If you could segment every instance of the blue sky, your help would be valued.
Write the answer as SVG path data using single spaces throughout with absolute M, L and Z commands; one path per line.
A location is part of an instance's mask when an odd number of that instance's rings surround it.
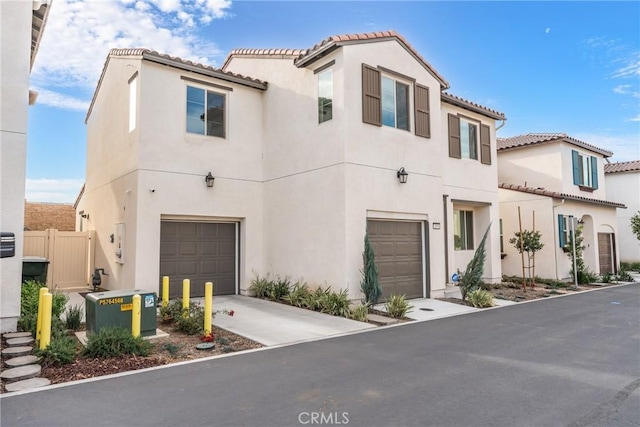
M 54 0 L 31 78 L 31 87 L 39 92 L 38 103 L 30 108 L 27 162 L 27 201 L 73 202 L 84 182 L 86 145 L 85 115 L 109 48 L 143 47 L 214 66 L 221 66 L 228 52 L 235 48 L 309 48 L 331 35 L 390 30 L 398 31 L 451 85 L 449 92 L 505 113 L 508 120 L 497 136 L 505 137 L 531 132 L 564 132 L 573 137 L 614 152 L 611 161 L 640 160 L 640 2 L 603 2 L 469 2 L 295 1 L 289 2 L 210 0 Z

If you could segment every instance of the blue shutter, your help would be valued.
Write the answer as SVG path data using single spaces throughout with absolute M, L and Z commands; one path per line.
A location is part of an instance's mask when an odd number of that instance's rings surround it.
M 566 243 L 564 237 L 564 219 L 563 215 L 559 214 L 558 217 L 558 229 L 559 241 L 559 245 L 562 249 L 564 247 Z
M 581 165 L 579 153 L 575 150 L 572 150 L 572 159 L 573 177 L 573 181 L 574 185 L 581 185 L 582 183 L 581 169 Z
M 591 156 L 591 166 L 592 188 L 594 189 L 598 189 L 598 176 L 597 163 L 597 159 L 595 156 Z

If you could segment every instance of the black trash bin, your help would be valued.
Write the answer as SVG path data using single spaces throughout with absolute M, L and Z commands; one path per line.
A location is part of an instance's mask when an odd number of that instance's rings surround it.
M 41 283 L 46 285 L 49 260 L 45 258 L 41 257 L 27 256 L 29 257 L 23 257 L 22 282 L 33 280 Z

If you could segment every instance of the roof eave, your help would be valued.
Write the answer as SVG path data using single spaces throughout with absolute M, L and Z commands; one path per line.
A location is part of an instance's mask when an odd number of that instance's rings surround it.
M 203 75 L 238 84 L 261 90 L 267 90 L 267 84 L 265 83 L 255 81 L 251 81 L 241 77 L 230 75 L 222 71 L 207 70 L 195 65 L 188 64 L 161 56 L 156 55 L 150 52 L 146 52 L 142 54 L 142 59 L 163 65 L 165 65 Z
M 42 37 L 47 21 L 50 9 L 49 1 L 40 1 L 38 9 L 32 10 L 32 30 L 31 45 L 30 68 L 32 70 Z M 39 3 L 34 2 L 34 6 Z M 36 24 L 39 23 L 39 26 Z
M 441 99 L 442 101 L 462 108 L 485 116 L 497 120 L 506 120 L 506 116 L 502 113 L 496 112 L 465 102 L 461 100 L 457 99 L 451 95 L 446 93 L 441 93 Z
M 501 189 L 515 191 L 557 199 L 569 199 L 578 202 L 601 205 L 614 208 L 627 209 L 627 206 L 621 203 L 577 196 L 571 194 L 554 192 L 547 190 L 536 189 L 529 187 L 524 187 L 516 185 L 503 183 L 499 183 L 498 189 Z

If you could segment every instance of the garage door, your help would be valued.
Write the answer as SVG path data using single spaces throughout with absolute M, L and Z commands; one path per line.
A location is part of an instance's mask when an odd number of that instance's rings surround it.
M 382 298 L 386 299 L 392 294 L 404 294 L 408 298 L 416 298 L 423 297 L 423 249 L 422 228 L 420 222 L 382 221 L 378 220 L 367 220 L 367 228 L 370 242 L 375 254 L 375 259 L 379 274 L 379 279 L 382 289 Z
M 188 278 L 191 282 L 191 297 L 204 297 L 204 283 L 210 281 L 214 282 L 214 295 L 221 295 L 235 294 L 236 285 L 236 223 L 206 223 L 161 221 L 160 259 L 160 276 L 170 276 L 170 294 L 171 298 L 182 296 L 182 280 Z

